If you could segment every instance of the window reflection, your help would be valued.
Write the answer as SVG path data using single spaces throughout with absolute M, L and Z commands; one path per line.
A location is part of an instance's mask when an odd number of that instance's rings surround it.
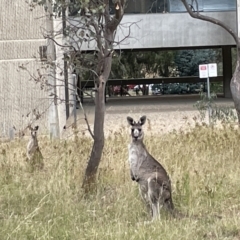
M 148 13 L 164 13 L 169 12 L 168 5 L 168 0 L 152 0 L 151 2 L 150 0 L 151 6 L 149 8 Z
M 231 11 L 236 9 L 236 1 L 234 0 L 204 0 L 203 3 L 203 11 Z
M 169 12 L 169 0 L 128 0 L 125 9 L 125 14 L 135 14 L 154 13 L 164 13 Z M 111 0 L 110 3 L 110 10 L 109 8 L 110 14 L 114 14 L 115 12 L 114 6 Z
M 148 13 L 146 14 L 157 13 L 167 13 L 187 12 L 181 0 L 128 0 L 126 6 L 125 10 L 125 14 L 141 14 Z M 198 0 L 198 10 L 200 11 L 208 12 L 211 11 L 232 11 L 236 10 L 236 0 Z M 69 8 L 70 12 L 70 15 L 76 15 L 80 9 L 80 0 L 70 0 L 71 3 Z M 115 13 L 114 3 L 113 5 L 112 0 L 109 0 L 109 11 L 111 15 Z M 186 1 L 192 6 L 194 10 L 197 10 L 196 1 L 188 0 Z
M 231 11 L 236 10 L 236 0 L 198 0 L 198 7 L 199 11 L 209 12 L 214 11 Z M 169 0 L 169 12 L 186 12 L 186 10 L 181 1 L 179 0 Z M 195 1 L 189 0 L 186 1 L 191 5 L 193 5 L 193 9 L 197 10 L 197 9 Z

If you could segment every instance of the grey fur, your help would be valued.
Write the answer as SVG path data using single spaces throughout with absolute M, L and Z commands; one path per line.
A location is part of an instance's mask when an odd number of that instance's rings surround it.
M 39 148 L 37 136 L 38 126 L 37 126 L 33 129 L 31 129 L 31 137 L 28 143 L 27 148 L 27 153 L 28 161 L 30 165 L 32 170 L 33 170 L 37 169 L 35 168 L 42 169 L 44 165 L 43 161 L 43 157 L 41 152 Z
M 166 171 L 163 167 L 158 161 L 153 158 L 147 150 L 143 142 L 144 132 L 143 134 L 142 126 L 146 121 L 146 116 L 142 116 L 138 122 L 135 122 L 131 117 L 127 117 L 127 121 L 131 126 L 131 136 L 132 140 L 129 146 L 129 156 L 130 172 L 132 180 L 137 182 L 139 185 L 140 194 L 147 205 L 150 209 L 153 220 L 160 216 L 160 209 L 162 206 L 168 210 L 172 213 L 174 208 L 173 201 L 172 203 L 171 183 L 170 179 Z

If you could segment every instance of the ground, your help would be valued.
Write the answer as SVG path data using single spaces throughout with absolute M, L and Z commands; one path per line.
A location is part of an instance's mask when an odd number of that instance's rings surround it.
M 129 115 L 136 119 L 137 119 L 143 115 L 146 115 L 151 124 L 152 128 L 151 130 L 155 132 L 169 132 L 169 131 L 189 128 L 189 126 L 193 126 L 199 119 L 199 112 L 194 105 L 200 99 L 199 95 L 163 95 L 159 96 L 152 96 L 130 97 L 127 96 L 123 97 L 115 97 L 107 99 L 106 107 L 105 130 L 106 135 L 113 131 L 116 131 L 123 127 L 127 127 L 126 117 Z M 93 126 L 94 114 L 94 106 L 93 101 L 86 101 L 83 106 L 88 117 L 90 125 Z M 224 97 L 218 97 L 214 102 L 219 106 L 223 106 L 233 108 L 234 106 L 232 99 L 222 98 Z M 79 130 L 87 132 L 82 109 L 78 109 L 77 119 Z M 72 116 L 68 121 L 67 128 L 71 128 L 71 123 L 74 121 Z M 208 121 L 207 117 L 204 121 Z
M 50 140 L 48 136 L 39 136 L 39 144 L 44 160 L 44 169 L 32 172 L 27 169 L 26 152 L 27 139 L 22 139 L 0 144 L 0 239 L 19 240 L 31 239 L 112 240 L 141 240 L 145 239 L 184 240 L 201 240 L 205 239 L 232 240 L 240 240 L 240 165 L 239 144 L 240 130 L 228 124 L 223 124 L 222 129 L 205 126 L 197 126 L 187 133 L 183 132 L 162 134 L 156 134 L 159 130 L 168 131 L 183 126 L 187 129 L 189 120 L 198 113 L 192 106 L 198 100 L 196 96 L 179 96 L 172 98 L 164 97 L 140 99 L 110 99 L 107 105 L 105 130 L 109 135 L 112 130 L 117 132 L 106 139 L 102 157 L 98 171 L 96 188 L 94 192 L 86 194 L 81 187 L 92 146 L 92 139 L 80 135 L 74 139 L 60 140 Z M 171 177 L 173 202 L 179 218 L 174 219 L 161 210 L 161 220 L 148 224 L 143 224 L 152 219 L 139 195 L 137 182 L 131 181 L 128 160 L 128 136 L 124 131 L 127 127 L 126 115 L 137 117 L 146 114 L 149 120 L 144 128 L 145 133 L 144 144 L 151 155 L 159 161 Z M 84 105 L 92 125 L 94 106 L 90 103 Z M 86 129 L 82 113 L 79 109 L 78 116 L 78 128 Z M 219 98 L 216 104 L 232 107 L 232 101 Z

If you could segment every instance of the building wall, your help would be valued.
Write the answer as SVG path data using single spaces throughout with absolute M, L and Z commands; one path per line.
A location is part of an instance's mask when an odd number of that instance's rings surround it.
M 125 15 L 122 21 L 122 26 L 116 37 L 118 42 L 130 33 L 130 38 L 125 39 L 119 47 L 123 49 L 154 48 L 173 48 L 180 47 L 184 48 L 189 47 L 201 47 L 229 45 L 235 45 L 235 44 L 230 34 L 217 25 L 191 18 L 188 13 L 173 13 L 169 14 L 153 14 Z M 234 30 L 236 30 L 236 12 L 212 12 L 203 14 L 220 20 L 229 25 Z M 135 22 L 129 30 L 126 26 L 131 22 Z
M 29 7 L 25 1 L 21 0 L 16 0 L 12 1 L 6 0 L 1 0 L 0 9 L 0 78 L 0 137 L 8 137 L 14 125 L 17 130 L 24 128 L 31 119 L 31 113 L 28 118 L 26 115 L 34 109 L 38 109 L 40 113 L 48 107 L 47 93 L 40 89 L 40 85 L 31 80 L 30 74 L 36 76 L 41 64 L 36 62 L 35 56 L 39 59 L 39 46 L 46 45 L 46 41 L 43 38 L 41 29 L 45 28 L 45 14 L 42 7 L 37 7 L 32 11 L 30 11 Z M 41 124 L 40 129 L 46 129 L 47 125 L 47 117 L 45 113 L 40 123 L 39 121 L 36 123 Z M 19 68 L 19 66 L 26 66 L 28 71 L 24 71 Z
M 115 38 L 116 42 L 121 42 L 120 46 L 116 44 L 116 49 L 137 49 L 160 48 L 176 48 L 199 47 L 224 46 L 227 45 L 235 45 L 234 41 L 230 34 L 220 27 L 211 23 L 191 18 L 188 13 L 168 13 L 164 14 L 125 14 L 119 27 Z M 202 14 L 213 17 L 222 21 L 236 31 L 236 11 L 230 11 L 228 12 L 207 12 Z M 94 41 L 83 43 L 82 50 L 90 49 L 94 49 L 95 46 Z

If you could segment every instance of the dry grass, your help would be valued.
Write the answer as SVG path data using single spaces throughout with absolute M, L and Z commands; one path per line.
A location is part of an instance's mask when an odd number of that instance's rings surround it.
M 239 151 L 240 131 L 230 126 L 219 129 L 210 128 L 202 126 L 197 126 L 189 132 L 170 133 L 146 136 L 145 141 L 149 151 L 155 157 L 163 164 L 171 176 L 173 187 L 173 199 L 176 207 L 180 212 L 189 214 L 191 216 L 180 219 L 170 219 L 162 213 L 161 220 L 144 226 L 143 222 L 150 219 L 138 194 L 137 184 L 130 180 L 127 158 L 127 149 L 128 139 L 125 128 L 107 139 L 101 165 L 99 170 L 98 189 L 96 193 L 89 196 L 84 196 L 80 188 L 86 163 L 91 149 L 91 140 L 84 136 L 73 140 L 51 142 L 46 138 L 40 139 L 39 144 L 43 154 L 45 163 L 45 170 L 33 173 L 28 172 L 26 164 L 25 146 L 27 142 L 21 141 L 0 144 L 0 239 L 16 239 L 20 240 L 31 239 L 114 239 L 149 239 L 185 239 L 240 239 L 240 157 Z M 190 217 L 198 214 L 198 218 Z

